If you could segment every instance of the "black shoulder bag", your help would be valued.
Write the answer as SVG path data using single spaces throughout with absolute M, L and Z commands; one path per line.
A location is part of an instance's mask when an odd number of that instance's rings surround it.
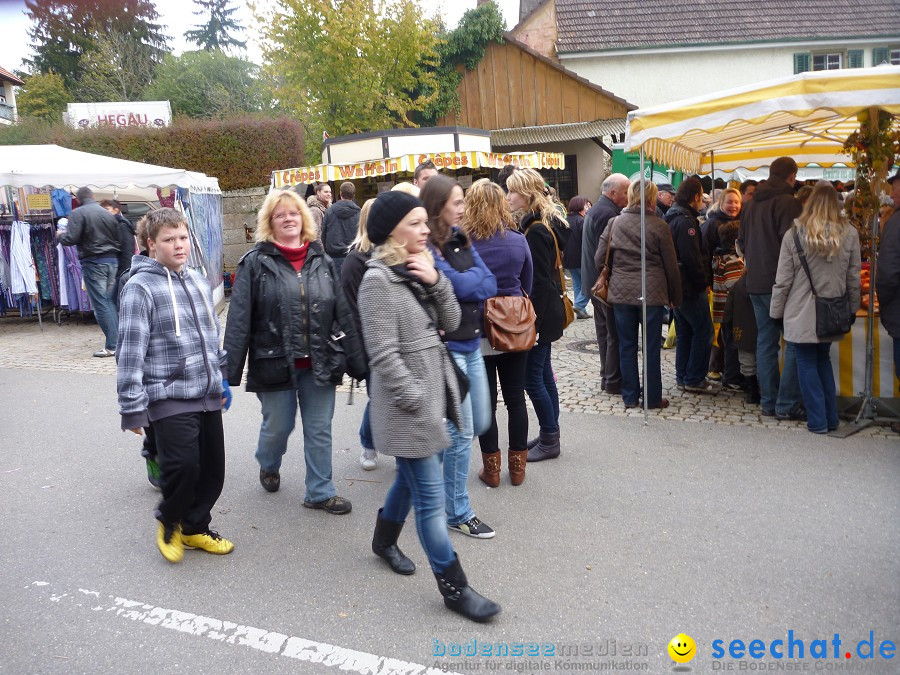
M 821 297 L 816 293 L 806 257 L 796 228 L 792 227 L 793 237 L 801 263 L 809 281 L 812 292 L 815 298 L 816 320 L 816 334 L 819 339 L 827 339 L 841 336 L 849 332 L 854 321 L 850 307 L 849 293 L 845 292 L 843 296 L 829 298 Z

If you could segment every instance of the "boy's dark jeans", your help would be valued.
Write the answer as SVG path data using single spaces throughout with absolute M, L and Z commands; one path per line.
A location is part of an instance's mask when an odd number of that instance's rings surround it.
M 198 534 L 208 530 L 211 520 L 211 511 L 222 491 L 225 471 L 224 437 L 221 411 L 184 413 L 164 418 L 153 422 L 156 439 L 157 461 L 160 467 L 163 498 L 157 508 L 156 517 L 165 524 L 174 525 L 181 522 L 183 534 Z

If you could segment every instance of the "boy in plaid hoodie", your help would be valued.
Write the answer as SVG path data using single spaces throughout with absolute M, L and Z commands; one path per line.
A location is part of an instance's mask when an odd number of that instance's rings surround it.
M 212 509 L 223 488 L 225 462 L 222 411 L 230 406 L 231 394 L 225 372 L 226 354 L 220 347 L 220 330 L 209 287 L 205 280 L 186 266 L 191 244 L 185 217 L 173 209 L 165 208 L 149 213 L 146 225 L 150 257 L 134 256 L 130 277 L 121 296 L 117 357 L 117 385 L 122 427 L 141 436 L 143 427 L 151 425 L 155 433 L 163 496 L 156 510 L 158 549 L 170 563 L 182 560 L 184 547 L 199 548 L 218 555 L 232 552 L 234 545 L 209 528 Z

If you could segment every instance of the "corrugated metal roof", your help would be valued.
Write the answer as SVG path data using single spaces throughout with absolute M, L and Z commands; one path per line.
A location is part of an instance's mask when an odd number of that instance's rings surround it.
M 625 134 L 625 119 L 601 119 L 590 122 L 574 123 L 491 130 L 491 145 L 502 147 L 580 140 Z

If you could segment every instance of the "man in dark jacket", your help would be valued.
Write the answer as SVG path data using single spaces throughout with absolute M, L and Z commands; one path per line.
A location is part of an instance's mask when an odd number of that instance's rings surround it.
M 355 193 L 355 185 L 349 181 L 341 184 L 339 192 L 341 199 L 330 207 L 325 214 L 322 227 L 322 239 L 325 251 L 334 261 L 337 274 L 339 278 L 342 266 L 349 250 L 350 245 L 357 236 L 359 218 L 361 209 L 354 201 Z
M 880 247 L 878 255 L 875 283 L 879 302 L 881 323 L 893 339 L 893 348 L 895 371 L 895 376 L 900 377 L 900 168 L 889 180 L 891 187 L 891 196 L 895 209 L 882 230 Z
M 81 205 L 69 214 L 67 229 L 59 232 L 59 242 L 66 246 L 77 246 L 85 288 L 88 294 L 97 322 L 105 336 L 105 348 L 93 353 L 95 357 L 114 357 L 118 335 L 118 321 L 115 296 L 119 254 L 121 246 L 120 228 L 115 218 L 96 202 L 91 188 L 81 187 L 75 195 Z
M 657 210 L 661 213 L 660 217 L 663 218 L 675 201 L 675 196 L 676 190 L 670 183 L 662 183 L 658 185 Z
M 784 366 L 779 375 L 779 351 L 781 339 L 781 329 L 769 315 L 772 291 L 774 285 L 782 238 L 802 211 L 801 204 L 793 197 L 793 187 L 798 169 L 796 162 L 791 157 L 780 157 L 772 163 L 767 181 L 756 190 L 751 201 L 744 206 L 737 244 L 745 257 L 747 284 L 757 321 L 757 369 L 761 398 L 761 414 L 782 419 L 802 419 L 804 414 L 796 367 L 793 343 L 788 342 L 785 349 Z
M 105 199 L 100 204 L 104 209 L 115 217 L 119 227 L 120 245 L 119 253 L 117 257 L 117 283 L 115 295 L 117 309 L 120 295 L 124 284 L 128 279 L 132 259 L 135 253 L 135 229 L 133 224 L 121 214 L 122 205 L 119 201 L 112 199 Z
M 675 308 L 676 344 L 676 384 L 679 389 L 695 393 L 717 394 L 720 389 L 718 385 L 708 381 L 706 377 L 713 337 L 713 329 L 707 291 L 711 281 L 706 242 L 702 234 L 698 218 L 704 195 L 702 183 L 694 177 L 683 180 L 677 191 L 675 204 L 668 209 L 665 219 L 671 228 L 681 276 L 683 295 L 682 304 Z
M 581 264 L 582 290 L 585 295 L 590 297 L 594 312 L 596 335 L 601 361 L 601 388 L 608 393 L 617 395 L 621 393 L 621 374 L 619 365 L 618 342 L 612 310 L 591 296 L 591 290 L 599 275 L 599 271 L 594 263 L 594 256 L 601 236 L 610 220 L 618 215 L 627 203 L 628 177 L 617 173 L 606 177 L 601 186 L 601 195 L 585 216 L 582 234 L 582 260 Z

